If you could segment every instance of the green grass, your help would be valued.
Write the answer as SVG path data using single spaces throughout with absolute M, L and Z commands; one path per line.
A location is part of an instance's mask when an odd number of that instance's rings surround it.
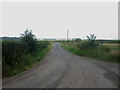
M 50 42 L 43 42 L 45 41 L 40 42 L 40 41 L 36 43 L 38 43 L 38 47 L 37 50 L 31 53 L 29 53 L 27 52 L 28 48 L 27 50 L 27 45 L 20 41 L 5 41 L 4 43 L 4 40 L 2 44 L 3 44 L 2 50 L 3 48 L 2 61 L 3 61 L 2 66 L 2 70 L 3 70 L 2 74 L 3 78 L 10 77 L 18 74 L 30 68 L 37 63 L 43 59 L 46 54 L 47 54 L 51 47 L 51 46 Z
M 82 56 L 84 55 L 84 51 L 76 49 L 77 48 L 66 47 L 68 46 L 61 45 L 62 47 L 71 52 L 74 54 Z
M 118 55 L 118 53 L 112 53 L 112 50 L 115 50 L 117 52 L 118 48 L 116 49 L 116 47 L 115 48 L 111 48 L 104 46 L 99 46 L 95 48 L 91 49 L 87 48 L 89 49 L 82 49 L 74 48 L 75 46 L 72 47 L 72 43 L 70 46 L 66 44 L 61 44 L 62 47 L 71 52 L 74 54 L 81 56 L 86 56 L 92 58 L 96 59 L 94 60 L 99 60 L 103 61 L 116 63 L 120 63 L 120 61 L 118 61 L 118 57 L 120 57 L 120 55 Z

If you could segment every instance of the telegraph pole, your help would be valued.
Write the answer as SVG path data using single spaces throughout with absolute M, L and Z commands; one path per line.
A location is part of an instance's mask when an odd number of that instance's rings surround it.
M 68 39 L 68 33 L 69 33 L 67 29 L 67 41 Z

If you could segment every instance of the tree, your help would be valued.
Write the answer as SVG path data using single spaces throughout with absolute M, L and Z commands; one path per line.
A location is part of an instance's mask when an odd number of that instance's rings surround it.
M 96 36 L 94 34 L 90 34 L 90 36 L 87 36 L 88 40 L 89 40 L 89 44 L 92 46 L 96 46 L 95 39 L 96 41 Z
M 29 51 L 30 53 L 36 50 L 37 45 L 37 41 L 34 34 L 33 34 L 32 30 L 30 30 L 26 29 L 23 34 L 19 34 L 21 35 L 21 40 L 28 44 L 29 48 Z
M 95 41 L 96 37 L 94 34 L 90 34 L 90 36 L 87 36 L 88 40 L 93 41 Z

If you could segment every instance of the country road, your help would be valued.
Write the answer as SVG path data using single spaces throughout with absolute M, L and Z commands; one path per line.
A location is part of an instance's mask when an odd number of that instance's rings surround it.
M 110 63 L 102 62 L 90 59 L 89 58 L 75 55 L 62 48 L 58 43 L 55 43 L 54 46 L 46 56 L 41 62 L 30 69 L 14 77 L 10 78 L 4 79 L 2 84 L 3 86 L 3 88 L 114 88 L 118 87 L 118 66 L 119 65 Z

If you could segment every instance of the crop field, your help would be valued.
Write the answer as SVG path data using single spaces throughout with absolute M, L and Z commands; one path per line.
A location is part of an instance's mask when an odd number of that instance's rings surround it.
M 120 54 L 118 53 L 120 49 L 120 47 L 119 49 L 120 44 L 116 43 L 104 43 L 100 44 L 100 45 L 108 47 L 112 50 L 111 51 L 110 53 L 115 54 Z
M 3 78 L 13 76 L 23 71 L 28 69 L 37 62 L 39 61 L 46 55 L 50 48 L 51 44 L 50 42 L 46 41 L 37 41 L 36 51 L 35 49 L 33 52 L 29 52 L 29 47 L 25 42 L 12 40 L 13 41 L 7 40 L 8 41 L 4 40 L 6 41 L 2 41 L 2 70 Z
M 100 43 L 100 45 L 109 46 L 113 46 L 114 47 L 120 45 L 120 44 L 116 43 Z

